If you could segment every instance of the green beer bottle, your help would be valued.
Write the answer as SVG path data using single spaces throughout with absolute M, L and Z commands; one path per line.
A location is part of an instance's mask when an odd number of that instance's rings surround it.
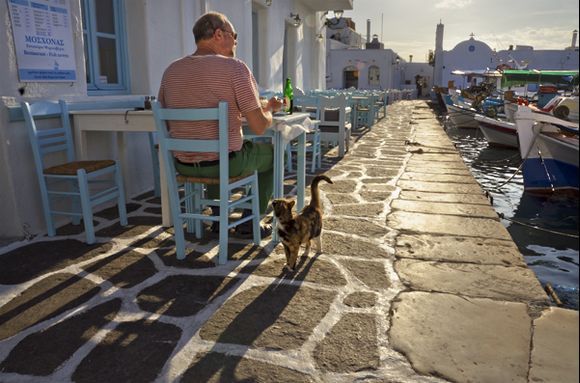
M 283 95 L 284 93 L 284 111 L 290 114 L 293 112 L 293 90 L 290 78 L 286 78 L 286 80 Z

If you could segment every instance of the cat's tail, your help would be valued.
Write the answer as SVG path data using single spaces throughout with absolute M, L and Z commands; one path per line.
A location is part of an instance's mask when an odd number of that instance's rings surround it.
M 317 208 L 320 208 L 320 201 L 318 185 L 320 181 L 324 180 L 328 183 L 333 184 L 332 180 L 328 177 L 324 175 L 318 175 L 312 180 L 311 187 L 311 198 L 309 206 Z

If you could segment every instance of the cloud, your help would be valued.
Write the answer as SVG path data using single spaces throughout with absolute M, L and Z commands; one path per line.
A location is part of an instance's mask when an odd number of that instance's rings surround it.
M 441 0 L 435 4 L 435 8 L 442 9 L 457 9 L 464 8 L 472 4 L 473 0 Z
M 478 37 L 492 47 L 495 46 L 498 50 L 507 49 L 507 45 L 519 45 L 523 44 L 532 46 L 536 49 L 557 49 L 555 50 L 563 49 L 571 44 L 572 36 L 572 31 L 565 28 L 538 28 L 526 27 L 507 32 L 483 35 Z

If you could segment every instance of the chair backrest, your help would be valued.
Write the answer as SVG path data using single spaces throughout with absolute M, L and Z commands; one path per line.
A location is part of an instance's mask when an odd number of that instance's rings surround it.
M 159 147 L 165 163 L 167 176 L 176 173 L 172 151 L 191 152 L 212 152 L 219 153 L 220 184 L 227 185 L 229 178 L 229 157 L 228 106 L 227 102 L 219 102 L 218 108 L 180 109 L 163 108 L 159 102 L 153 101 L 152 106 L 158 135 Z M 215 121 L 218 120 L 218 140 L 171 138 L 167 121 Z M 175 177 L 168 177 L 170 182 L 175 182 Z
M 22 110 L 33 152 L 37 173 L 40 179 L 42 179 L 43 169 L 46 168 L 44 159 L 46 155 L 61 152 L 66 156 L 66 162 L 74 161 L 74 153 L 72 137 L 69 125 L 63 124 L 61 103 L 54 101 L 40 101 L 35 103 L 21 102 Z M 37 125 L 37 119 L 59 118 L 59 126 L 53 128 L 39 129 Z
M 304 96 L 299 96 L 295 98 L 294 102 L 294 106 L 301 108 L 302 111 L 310 113 L 311 118 L 320 119 L 319 101 L 317 96 L 307 95 L 302 95 Z
M 318 97 L 319 108 L 320 110 L 320 119 L 321 121 L 320 125 L 330 125 L 343 126 L 346 122 L 345 111 L 346 113 L 346 96 L 343 94 L 331 97 L 321 96 Z

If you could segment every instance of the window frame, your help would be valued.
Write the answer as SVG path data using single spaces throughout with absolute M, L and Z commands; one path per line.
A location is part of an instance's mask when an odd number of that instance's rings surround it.
M 95 2 L 100 0 L 81 0 L 83 44 L 83 48 L 85 59 L 85 65 L 87 84 L 87 91 L 88 95 L 117 95 L 130 93 L 130 82 L 128 66 L 128 57 L 126 33 L 124 0 L 112 0 L 113 6 L 115 33 L 109 33 L 97 32 L 96 28 L 97 22 L 96 15 Z M 99 83 L 98 79 L 100 75 L 100 58 L 98 44 L 98 37 L 105 37 L 115 39 L 116 66 L 118 79 L 116 83 L 112 84 L 106 83 Z
M 368 85 L 377 87 L 381 85 L 380 82 L 380 67 L 376 65 L 370 65 L 368 69 Z M 376 79 L 373 78 L 373 74 L 377 75 Z M 371 73 L 371 72 L 375 72 L 376 73 Z

